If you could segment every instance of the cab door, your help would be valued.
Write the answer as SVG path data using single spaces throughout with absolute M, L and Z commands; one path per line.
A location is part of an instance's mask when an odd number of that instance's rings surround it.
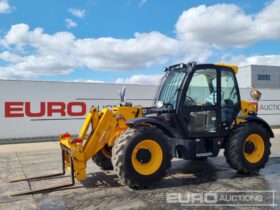
M 221 98 L 220 96 L 221 104 L 221 121 L 220 125 L 222 133 L 227 134 L 230 127 L 237 116 L 241 109 L 241 102 L 239 90 L 235 74 L 232 69 L 225 67 L 220 67 L 220 73 L 221 77 L 220 81 L 221 83 L 220 87 L 221 91 Z
M 192 137 L 196 138 L 203 137 L 211 137 L 218 136 L 220 131 L 221 113 L 220 109 L 221 105 L 220 96 L 221 98 L 220 89 L 220 73 L 217 68 L 213 64 L 208 66 L 203 66 L 196 69 L 189 76 L 188 81 L 186 81 L 186 87 L 182 94 L 182 101 L 180 102 L 180 106 L 178 115 L 182 124 L 182 128 L 187 137 Z

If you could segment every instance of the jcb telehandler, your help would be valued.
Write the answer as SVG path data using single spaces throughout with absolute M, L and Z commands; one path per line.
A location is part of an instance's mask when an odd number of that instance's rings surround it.
M 67 186 L 74 185 L 75 179 L 82 180 L 86 178 L 86 165 L 88 160 L 92 159 L 99 166 L 104 169 L 113 169 L 122 183 L 134 188 L 141 188 L 153 185 L 162 179 L 171 165 L 171 159 L 174 157 L 186 159 L 204 159 L 217 156 L 221 148 L 225 150 L 224 154 L 229 165 L 240 173 L 247 173 L 256 172 L 265 166 L 270 154 L 270 138 L 274 136 L 272 129 L 265 121 L 257 116 L 257 102 L 241 101 L 236 76 L 238 70 L 237 66 L 222 64 L 199 64 L 193 63 L 173 65 L 165 69 L 165 75 L 162 79 L 155 98 L 155 103 L 153 107 L 145 107 L 134 106 L 130 103 L 122 101 L 121 105 L 105 108 L 100 111 L 93 106 L 90 110 L 80 131 L 78 138 L 73 138 L 67 133 L 61 135 L 59 139 L 62 151 L 63 175 L 65 172 L 65 168 L 71 170 L 72 180 L 71 184 L 48 189 L 34 190 L 19 194 L 42 192 Z M 260 99 L 261 93 L 254 89 L 250 95 L 256 100 Z M 124 97 L 124 91 L 122 91 L 122 100 Z M 39 178 L 34 176 L 31 180 Z

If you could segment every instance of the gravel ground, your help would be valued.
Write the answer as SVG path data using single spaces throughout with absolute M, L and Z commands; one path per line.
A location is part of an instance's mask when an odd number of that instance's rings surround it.
M 7 182 L 12 179 L 58 172 L 61 167 L 60 152 L 59 146 L 57 142 L 5 145 L 0 145 L 0 209 L 115 209 L 198 209 L 202 208 L 211 209 L 270 209 L 272 208 L 279 209 L 280 197 L 280 130 L 274 130 L 276 138 L 272 139 L 272 153 L 269 161 L 265 168 L 260 173 L 248 176 L 244 176 L 237 173 L 226 164 L 225 159 L 222 155 L 216 158 L 210 158 L 206 161 L 188 161 L 176 159 L 172 161 L 172 166 L 167 176 L 159 185 L 152 189 L 138 190 L 133 190 L 120 184 L 116 175 L 111 171 L 102 171 L 90 161 L 88 163 L 88 177 L 85 181 L 76 183 L 74 187 L 58 191 L 47 193 L 14 197 L 10 196 L 12 192 L 53 186 L 70 182 L 70 178 L 69 174 L 63 177 L 37 181 L 10 183 Z M 189 206 L 187 202 L 188 195 L 195 196 L 203 194 L 205 200 L 207 192 L 220 192 L 225 191 L 232 194 L 234 191 L 241 195 L 243 191 L 254 193 L 254 196 L 262 196 L 262 204 L 266 203 L 266 207 L 256 205 L 260 201 L 250 202 L 246 208 L 236 204 L 226 206 L 210 205 L 207 200 L 202 204 Z M 181 203 L 177 202 L 181 195 L 187 196 L 181 198 Z M 269 206 L 273 201 L 274 197 L 274 206 Z

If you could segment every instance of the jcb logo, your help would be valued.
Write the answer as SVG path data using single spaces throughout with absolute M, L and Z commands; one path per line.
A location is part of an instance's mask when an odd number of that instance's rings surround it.
M 40 102 L 40 108 L 35 111 L 34 110 L 31 105 L 31 102 L 5 102 L 5 116 L 6 118 L 27 117 L 51 117 L 55 114 L 59 116 L 69 116 L 74 117 L 79 116 L 83 116 L 85 115 L 87 110 L 86 108 L 86 104 L 83 102 L 71 102 L 67 103 L 63 102 Z

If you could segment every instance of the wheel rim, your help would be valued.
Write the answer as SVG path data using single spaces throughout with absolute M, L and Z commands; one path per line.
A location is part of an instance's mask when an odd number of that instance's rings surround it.
M 246 159 L 248 161 L 251 163 L 255 163 L 259 162 L 262 158 L 264 154 L 265 148 L 264 141 L 262 137 L 260 135 L 256 134 L 250 134 L 252 135 L 248 136 L 244 143 L 243 148 L 243 152 Z
M 111 159 L 112 155 L 110 151 L 109 152 L 107 148 L 103 147 L 101 150 L 103 154 L 106 158 Z
M 131 157 L 133 167 L 137 173 L 141 174 L 142 175 L 150 175 L 156 172 L 160 167 L 162 163 L 163 159 L 163 153 L 161 147 L 156 141 L 152 140 L 143 140 L 137 144 L 133 150 L 132 155 L 132 159 Z M 143 157 L 143 155 L 149 156 L 147 157 Z

